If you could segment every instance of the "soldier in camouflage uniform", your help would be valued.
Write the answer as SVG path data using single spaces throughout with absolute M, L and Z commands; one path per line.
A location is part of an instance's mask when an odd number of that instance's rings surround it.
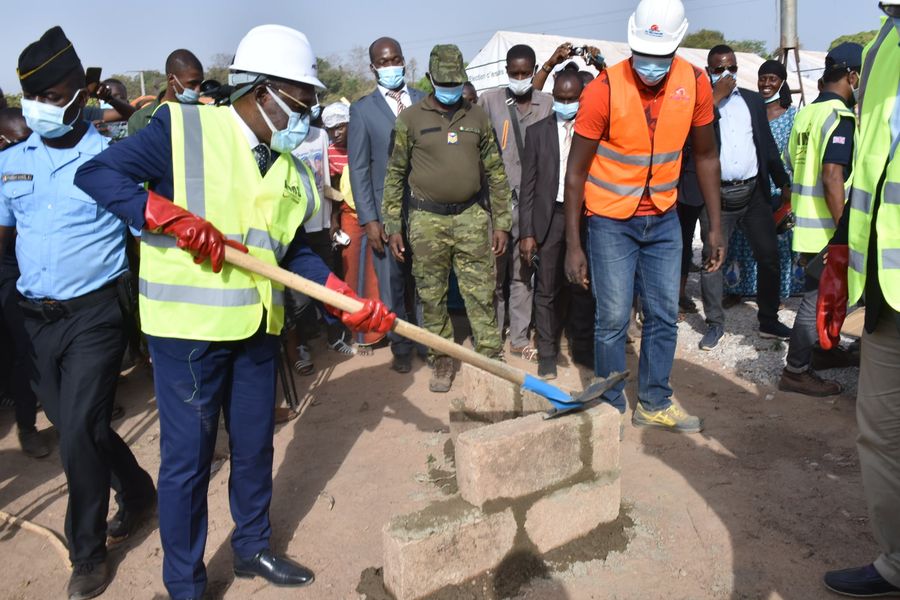
M 495 258 L 505 252 L 511 227 L 510 190 L 491 124 L 483 109 L 462 99 L 461 94 L 466 77 L 461 53 L 455 45 L 437 45 L 432 50 L 429 63 L 429 76 L 435 91 L 419 103 L 401 112 L 395 124 L 394 142 L 385 180 L 382 210 L 385 228 L 391 250 L 398 261 L 406 261 L 406 250 L 401 232 L 403 190 L 407 184 L 411 192 L 408 208 L 408 236 L 413 263 L 412 269 L 423 310 L 423 325 L 427 330 L 452 340 L 452 332 L 447 307 L 448 281 L 451 266 L 456 273 L 478 352 L 493 357 L 501 357 L 501 341 L 493 305 Z M 432 352 L 434 372 L 428 387 L 435 392 L 449 392 L 453 373 L 452 358 Z M 489 184 L 491 215 L 479 203 L 482 165 Z

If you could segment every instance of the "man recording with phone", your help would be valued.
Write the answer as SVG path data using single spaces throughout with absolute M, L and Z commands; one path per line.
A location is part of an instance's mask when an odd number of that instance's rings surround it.
M 598 72 L 605 68 L 605 61 L 599 49 L 592 46 L 575 46 L 570 42 L 563 42 L 554 52 L 551 56 L 536 73 L 533 80 L 534 89 L 538 90 L 542 90 L 550 73 L 552 73 L 556 66 L 560 65 L 570 58 L 579 57 L 583 59 L 586 66 L 592 66 L 596 68 Z

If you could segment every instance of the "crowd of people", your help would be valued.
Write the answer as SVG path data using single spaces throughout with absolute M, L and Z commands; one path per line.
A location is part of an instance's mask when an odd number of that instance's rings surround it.
M 374 91 L 358 99 L 321 105 L 315 54 L 304 33 L 279 25 L 256 26 L 237 45 L 227 83 L 205 81 L 202 64 L 190 50 L 176 49 L 165 59 L 166 87 L 149 103 L 133 106 L 123 83 L 85 70 L 72 42 L 58 25 L 20 52 L 21 108 L 0 107 L 0 298 L 4 335 L 0 358 L 23 452 L 38 459 L 52 452 L 35 419 L 40 406 L 59 433 L 59 454 L 69 487 L 65 531 L 73 567 L 67 595 L 74 600 L 100 595 L 110 581 L 106 544 L 127 539 L 158 507 L 165 588 L 176 599 L 201 597 L 205 589 L 206 496 L 220 414 L 229 431 L 235 575 L 295 586 L 311 584 L 313 573 L 269 548 L 276 372 L 282 353 L 300 376 L 315 372 L 311 339 L 324 331 L 328 348 L 346 356 L 389 346 L 392 371 L 409 373 L 417 355 L 428 361 L 431 392 L 447 393 L 453 385 L 454 361 L 392 332 L 397 316 L 453 340 L 452 309 L 465 309 L 475 350 L 491 358 L 519 357 L 534 364 L 538 377 L 554 379 L 562 352 L 600 378 L 626 369 L 626 344 L 639 321 L 641 341 L 632 425 L 696 434 L 704 423 L 674 402 L 670 380 L 680 318 L 700 310 L 685 284 L 697 270 L 706 327 L 699 349 L 711 351 L 723 344 L 727 307 L 745 296 L 756 296 L 760 336 L 790 343 L 779 389 L 821 398 L 844 390 L 815 371 L 836 366 L 861 366 L 858 400 L 859 450 L 871 519 L 884 554 L 867 567 L 827 573 L 826 587 L 858 598 L 900 592 L 900 380 L 900 161 L 893 161 L 899 137 L 900 2 L 880 2 L 888 18 L 870 48 L 845 42 L 827 53 L 817 99 L 801 109 L 794 106 L 785 66 L 771 59 L 760 66 L 756 91 L 737 86 L 738 55 L 726 44 L 709 49 L 706 66 L 692 65 L 675 53 L 689 26 L 681 0 L 641 0 L 627 25 L 631 58 L 607 66 L 597 48 L 562 44 L 543 65 L 528 45 L 513 45 L 506 55 L 507 86 L 479 92 L 468 80 L 460 48 L 442 43 L 430 51 L 428 93 L 407 85 L 404 53 L 397 39 L 379 37 L 368 48 Z M 127 349 L 130 360 L 152 366 L 159 415 L 161 466 L 155 483 L 113 428 L 115 388 Z M 226 262 L 226 247 L 291 271 L 363 303 L 357 312 L 344 312 Z M 849 308 L 864 300 L 866 311 L 862 346 L 840 347 L 840 328 Z M 779 321 L 780 303 L 791 295 L 801 296 L 793 327 Z M 625 415 L 629 405 L 623 381 L 602 397 Z M 694 265 L 693 240 L 699 222 L 703 264 Z M 108 523 L 109 489 L 114 489 L 117 512 Z

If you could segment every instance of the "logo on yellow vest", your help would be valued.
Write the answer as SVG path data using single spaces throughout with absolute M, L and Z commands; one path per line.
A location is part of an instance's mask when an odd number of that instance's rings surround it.
M 302 191 L 300 187 L 296 185 L 290 185 L 285 181 L 284 192 L 284 197 L 292 201 L 296 204 L 298 204 L 302 201 L 303 197 Z

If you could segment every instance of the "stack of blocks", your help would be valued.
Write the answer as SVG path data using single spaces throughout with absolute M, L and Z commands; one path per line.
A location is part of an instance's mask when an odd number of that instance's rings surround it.
M 455 455 L 459 496 L 433 504 L 415 513 L 394 517 L 384 529 L 384 586 L 399 600 L 419 599 L 444 587 L 461 584 L 491 570 L 516 551 L 541 555 L 590 533 L 600 525 L 616 520 L 620 511 L 619 450 L 620 414 L 605 403 L 583 412 L 545 421 L 546 400 L 520 391 L 513 385 L 474 369 L 462 369 L 465 399 L 451 410 L 451 426 L 454 412 L 465 406 L 465 430 L 456 430 Z

